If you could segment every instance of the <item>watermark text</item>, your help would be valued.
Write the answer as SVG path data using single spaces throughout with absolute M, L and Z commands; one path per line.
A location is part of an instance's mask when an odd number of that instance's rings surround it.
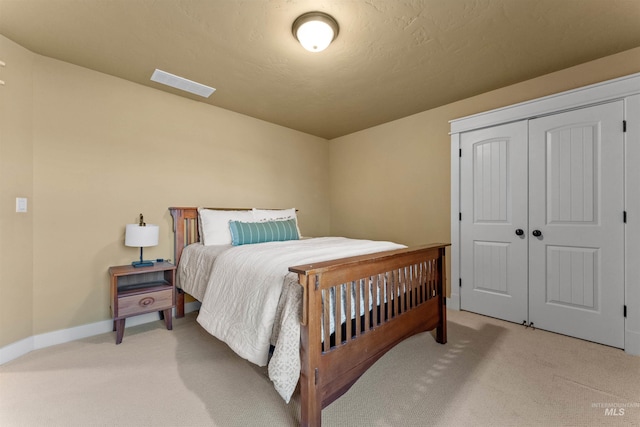
M 640 402 L 629 402 L 607 403 L 600 402 L 596 403 L 592 403 L 591 406 L 593 408 L 598 408 L 603 410 L 605 416 L 623 416 L 627 413 L 629 413 L 630 409 L 634 409 L 640 408 Z

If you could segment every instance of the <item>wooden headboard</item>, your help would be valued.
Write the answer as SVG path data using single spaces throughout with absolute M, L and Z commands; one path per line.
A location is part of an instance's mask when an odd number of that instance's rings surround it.
M 169 209 L 173 219 L 174 243 L 174 262 L 177 266 L 183 250 L 187 245 L 200 241 L 198 221 L 198 207 L 170 207 Z M 251 208 L 207 208 L 203 209 L 220 210 L 251 210 Z
M 174 263 L 177 267 L 184 248 L 188 245 L 200 241 L 198 218 L 198 207 L 170 207 L 169 209 L 173 220 L 174 242 Z M 184 306 L 185 302 L 184 297 L 184 292 L 180 289 L 176 289 L 176 318 L 184 317 L 185 310 Z M 251 210 L 246 208 L 204 208 L 215 210 Z
M 170 207 L 169 209 L 173 219 L 174 243 L 174 262 L 177 266 L 181 256 L 183 248 L 192 243 L 199 242 L 198 214 L 197 207 Z
M 174 263 L 176 266 L 179 264 L 183 250 L 187 245 L 200 241 L 200 233 L 199 224 L 198 207 L 170 207 L 169 209 L 173 220 L 174 242 Z M 184 317 L 184 292 L 178 288 L 176 294 L 176 318 Z M 208 207 L 203 209 L 234 211 L 247 210 L 251 210 L 251 208 L 210 208 Z
M 180 259 L 183 250 L 187 245 L 200 241 L 198 221 L 198 207 L 170 207 L 169 209 L 173 220 L 174 242 L 174 262 L 176 266 Z M 233 211 L 251 210 L 251 208 L 211 208 L 207 207 L 203 209 Z

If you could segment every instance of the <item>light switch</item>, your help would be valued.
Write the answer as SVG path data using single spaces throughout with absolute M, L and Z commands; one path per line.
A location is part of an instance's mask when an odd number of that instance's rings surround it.
M 16 212 L 22 212 L 20 213 L 27 212 L 27 198 L 16 198 Z

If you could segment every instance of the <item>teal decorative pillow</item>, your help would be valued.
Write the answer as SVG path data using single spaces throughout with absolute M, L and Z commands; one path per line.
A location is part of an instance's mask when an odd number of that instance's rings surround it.
M 277 241 L 298 240 L 299 236 L 295 219 L 289 219 L 287 220 L 256 222 L 229 221 L 229 227 L 232 239 L 232 245 L 236 246 L 239 245 Z

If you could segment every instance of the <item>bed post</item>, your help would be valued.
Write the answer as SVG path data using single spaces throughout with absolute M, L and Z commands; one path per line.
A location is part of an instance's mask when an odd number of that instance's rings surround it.
M 174 263 L 178 266 L 183 248 L 187 245 L 198 241 L 198 229 L 197 225 L 198 213 L 198 208 L 169 208 L 173 222 L 173 245 Z M 184 317 L 184 290 L 176 288 L 176 318 Z
M 185 229 L 184 225 L 185 217 L 183 208 L 179 208 L 169 207 L 170 213 L 173 219 L 174 245 L 174 264 L 177 266 L 181 256 L 185 241 Z M 176 287 L 176 312 L 175 317 L 180 318 L 184 317 L 185 311 L 185 297 L 184 292 L 180 289 Z
M 320 322 L 319 318 L 321 301 L 315 289 L 316 275 L 312 275 L 298 274 L 299 282 L 303 288 L 303 300 L 300 344 L 301 372 L 300 380 L 301 406 L 301 413 L 300 426 L 320 427 L 321 423 L 321 417 L 322 405 L 318 382 L 319 368 L 321 349 L 321 340 L 319 328 Z
M 183 209 L 170 207 L 170 213 L 173 219 L 174 245 L 174 260 L 176 265 L 177 265 L 184 247 L 185 238 L 184 229 L 184 218 Z
M 446 305 L 446 247 L 439 248 L 438 265 L 439 273 L 438 288 L 437 290 L 439 299 L 438 304 L 439 310 L 441 311 L 436 332 L 436 341 L 441 344 L 447 344 L 447 338 Z

